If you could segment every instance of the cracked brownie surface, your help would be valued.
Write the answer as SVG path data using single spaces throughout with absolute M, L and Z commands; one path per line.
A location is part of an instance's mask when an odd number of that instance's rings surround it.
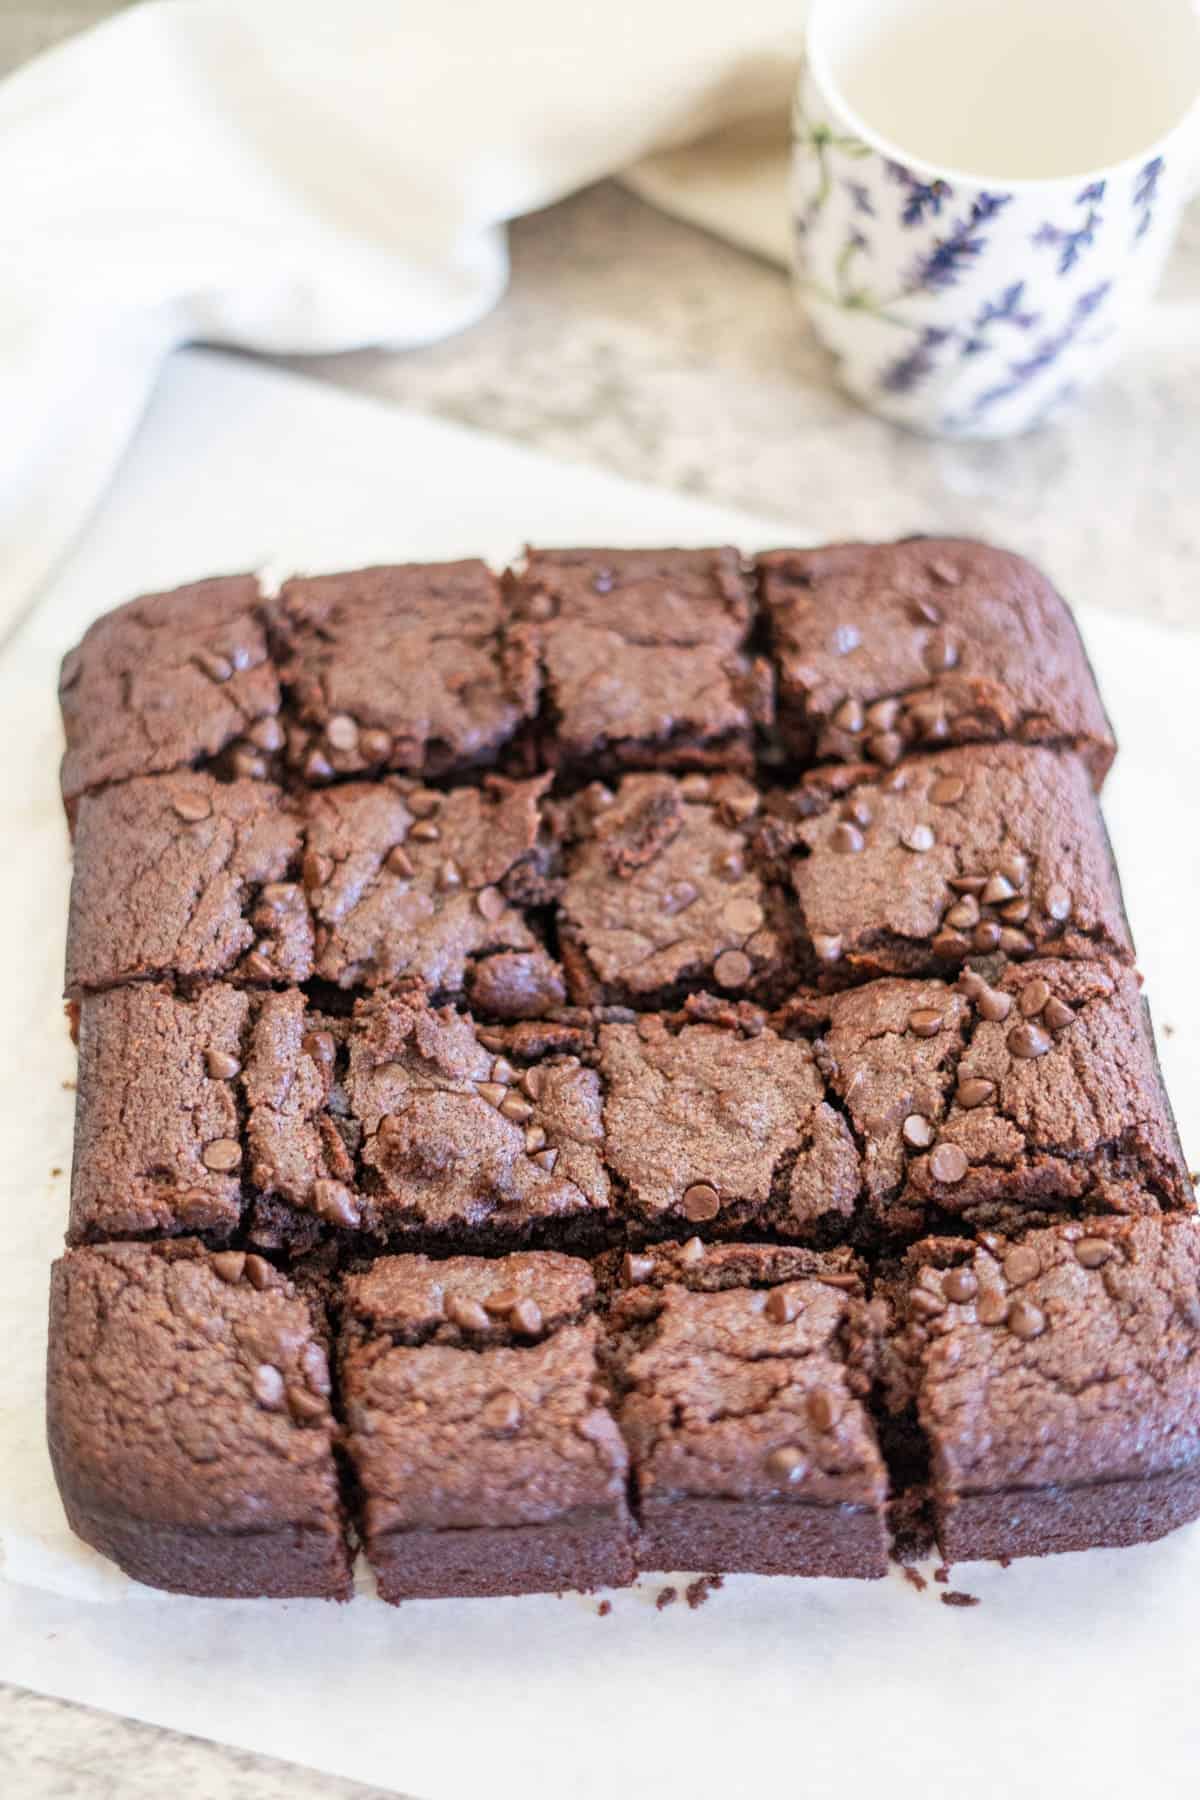
M 891 771 L 860 765 L 811 772 L 767 830 L 778 837 L 803 920 L 810 970 L 829 985 L 884 974 L 940 973 L 980 954 L 1132 957 L 1132 945 L 1104 824 L 1090 798 L 1087 772 L 1076 756 L 1002 743 L 911 758 Z
M 547 752 L 558 766 L 585 768 L 589 775 L 617 772 L 624 767 L 751 769 L 755 726 L 768 724 L 772 715 L 770 670 L 764 660 L 746 653 L 754 605 L 736 550 L 583 551 L 529 551 L 524 571 L 514 580 L 514 610 L 534 633 L 554 722 Z
M 537 664 L 526 632 L 505 620 L 499 581 L 482 561 L 470 560 L 439 564 L 386 566 L 287 581 L 269 614 L 293 721 L 288 760 L 311 782 L 383 768 L 435 776 L 492 762 L 534 713 L 537 699 Z
M 756 565 L 779 684 L 781 728 L 794 753 L 823 760 L 896 763 L 907 750 L 931 744 L 1009 739 L 1076 749 L 1099 787 L 1115 753 L 1114 741 L 1072 615 L 1045 577 L 1020 556 L 969 540 L 926 538 L 887 544 L 845 543 L 809 550 L 782 550 L 759 556 Z
M 332 1450 L 334 1432 L 326 1341 L 313 1302 L 259 1258 L 231 1251 L 211 1255 L 183 1241 L 172 1244 L 103 1246 L 71 1250 L 53 1267 L 48 1381 L 50 1448 L 73 1529 L 139 1579 L 187 1593 L 349 1596 L 349 1565 Z
M 62 663 L 59 694 L 67 744 L 61 772 L 62 791 L 69 808 L 86 790 L 131 777 L 187 767 L 237 745 L 252 758 L 282 745 L 279 684 L 269 658 L 257 581 L 251 575 L 209 579 L 174 591 L 143 596 L 99 618 Z
M 203 773 L 143 777 L 81 797 L 79 804 L 67 942 L 66 985 L 70 995 L 148 977 L 191 979 L 231 976 L 248 982 L 303 981 L 312 974 L 312 927 L 298 880 L 301 842 L 299 822 L 274 785 L 256 780 L 221 782 Z

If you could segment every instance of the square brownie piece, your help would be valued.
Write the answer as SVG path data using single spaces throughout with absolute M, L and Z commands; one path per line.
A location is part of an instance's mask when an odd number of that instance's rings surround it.
M 772 712 L 770 667 L 747 651 L 754 605 L 736 550 L 725 548 L 698 550 L 530 550 L 523 573 L 515 578 L 513 609 L 535 632 L 553 724 L 545 753 L 557 765 L 603 775 L 629 768 L 752 770 L 755 726 L 770 723 Z
M 588 1263 L 552 1253 L 512 1255 L 492 1262 L 464 1256 L 434 1263 L 422 1256 L 386 1258 L 343 1280 L 340 1381 L 347 1422 L 346 1446 L 358 1484 L 365 1547 L 384 1599 L 542 1592 L 629 1584 L 634 1575 L 626 1497 L 627 1454 L 607 1403 L 593 1276 Z
M 383 1239 L 415 1233 L 471 1248 L 513 1243 L 554 1231 L 556 1241 L 592 1242 L 609 1214 L 610 1192 L 604 1165 L 601 1087 L 597 1073 L 572 1054 L 538 1054 L 521 1066 L 485 1047 L 470 1016 L 432 1007 L 420 990 L 358 1002 L 351 1027 L 345 1088 L 351 1118 L 360 1137 L 363 1226 Z
M 605 1156 L 623 1211 L 633 1224 L 652 1231 L 700 1226 L 719 1232 L 754 1230 L 804 1238 L 844 1233 L 855 1216 L 863 1183 L 858 1152 L 845 1119 L 827 1103 L 825 1083 L 811 1043 L 781 1037 L 768 1027 L 673 1020 L 649 1014 L 632 1023 L 604 1024 L 599 1029 L 599 1067 L 605 1083 Z
M 204 1232 L 219 1240 L 234 1234 L 242 1215 L 242 1151 L 236 1078 L 241 1068 L 250 1004 L 247 993 L 222 983 L 206 986 L 188 998 L 160 984 L 142 984 L 84 996 L 79 1016 L 79 1061 L 69 1233 L 70 1243 L 129 1236 Z
M 1133 958 L 1133 949 L 1110 845 L 1087 772 L 1076 756 L 1003 743 L 954 749 L 909 759 L 890 771 L 862 764 L 814 771 L 780 806 L 781 815 L 767 827 L 784 856 L 803 918 L 810 972 L 827 986 L 878 975 L 942 973 L 979 954 Z
M 325 1323 L 316 1300 L 277 1274 L 263 1259 L 230 1250 L 210 1254 L 193 1242 L 170 1242 L 70 1249 L 52 1271 L 47 1395 L 49 1446 L 58 1485 L 72 1530 L 136 1579 L 174 1592 L 228 1597 L 350 1597 L 350 1563 L 336 1476 Z
M 140 777 L 80 798 L 67 940 L 66 987 L 70 995 L 149 977 L 180 981 L 224 977 L 251 983 L 306 980 L 312 974 L 312 929 L 300 882 L 300 825 L 277 786 L 252 779 L 221 783 L 204 773 Z
M 535 1006 L 562 992 L 561 977 L 526 916 L 525 906 L 547 900 L 552 850 L 541 810 L 546 778 L 517 783 L 490 776 L 482 785 L 441 793 L 395 779 L 340 785 L 308 795 L 304 807 L 304 880 L 315 928 L 315 974 L 342 987 L 372 987 L 419 976 L 438 996 L 459 997 L 468 982 L 486 1003 Z M 487 959 L 503 955 L 506 963 L 492 975 L 480 972 Z
M 1045 959 L 1005 966 L 990 985 L 976 970 L 965 971 L 956 988 L 937 981 L 883 980 L 833 996 L 818 1049 L 862 1150 L 869 1205 L 889 1228 L 907 1233 L 930 1228 L 941 1215 L 1004 1228 L 1036 1223 L 1068 1209 L 1118 1213 L 1191 1207 L 1191 1190 L 1136 974 L 1116 964 Z
M 258 582 L 249 575 L 204 580 L 172 591 L 144 596 L 101 616 L 63 660 L 59 692 L 67 743 L 60 776 L 69 811 L 84 791 L 130 777 L 189 767 L 238 748 L 251 759 L 282 747 L 279 683 L 268 653 Z
M 929 1240 L 912 1248 L 896 1293 L 895 1403 L 909 1402 L 929 1446 L 936 1531 L 947 1561 L 1042 1554 L 1155 1539 L 1200 1514 L 1200 1222 L 1189 1215 L 1170 1218 L 1087 1219 L 1008 1238 Z
M 528 633 L 506 621 L 499 581 L 480 560 L 381 567 L 286 581 L 270 613 L 290 715 L 289 761 L 312 783 L 368 770 L 390 769 L 431 776 L 493 763 L 537 710 L 537 668 Z
M 965 539 L 918 538 L 886 544 L 844 543 L 808 550 L 781 550 L 758 557 L 757 572 L 779 684 L 780 723 L 786 746 L 805 759 L 894 763 L 912 746 L 1008 739 L 1076 750 L 1098 789 L 1111 763 L 1116 747 L 1072 614 L 1042 573 L 1018 555 Z
M 847 1251 L 820 1254 L 786 1246 L 705 1245 L 696 1240 L 626 1257 L 622 1277 L 629 1285 L 612 1307 L 620 1423 L 634 1467 L 639 1568 L 716 1570 L 795 1575 L 882 1576 L 887 1568 L 887 1475 L 867 1405 L 878 1350 L 876 1323 L 864 1300 L 858 1266 Z
M 690 992 L 705 988 L 757 999 L 783 993 L 790 984 L 792 944 L 785 897 L 754 862 L 750 841 L 760 796 L 738 776 L 637 774 L 624 777 L 615 793 L 597 784 L 577 796 L 559 827 L 569 837 L 558 917 L 560 954 L 572 998 L 583 1004 L 621 1004 L 655 1009 L 675 1005 Z

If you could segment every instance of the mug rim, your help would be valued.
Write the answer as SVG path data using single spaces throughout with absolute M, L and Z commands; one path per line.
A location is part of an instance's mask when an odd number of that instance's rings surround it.
M 810 75 L 825 97 L 862 141 L 877 154 L 904 167 L 959 186 L 973 186 L 983 189 L 1003 189 L 1014 193 L 1040 191 L 1077 185 L 1081 181 L 1110 180 L 1135 170 L 1164 152 L 1190 123 L 1200 123 L 1200 81 L 1184 109 L 1166 129 L 1140 149 L 1114 162 L 1081 168 L 1077 172 L 1051 176 L 1004 176 L 1000 174 L 973 173 L 911 153 L 870 126 L 847 100 L 817 42 L 817 31 L 826 8 L 837 6 L 839 0 L 811 0 L 805 28 L 803 57 L 798 86 Z

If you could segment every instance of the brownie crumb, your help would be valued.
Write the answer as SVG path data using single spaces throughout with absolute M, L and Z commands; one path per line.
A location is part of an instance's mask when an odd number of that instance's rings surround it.
M 903 1578 L 918 1592 L 924 1592 L 929 1585 L 925 1577 L 915 1568 L 908 1566 L 902 1566 L 901 1571 Z
M 678 1591 L 674 1586 L 669 1586 L 660 1590 L 655 1601 L 656 1610 L 661 1612 L 673 1604 L 679 1599 Z
M 700 1577 L 686 1587 L 686 1597 L 689 1608 L 695 1610 L 704 1605 L 712 1592 L 720 1589 L 723 1585 L 723 1577 L 715 1572 Z
M 597 1613 L 599 1617 L 608 1617 L 612 1612 L 612 1603 L 606 1599 L 600 1602 L 597 1609 Z
M 941 1602 L 945 1605 L 953 1607 L 974 1607 L 981 1604 L 980 1598 L 962 1591 L 950 1590 L 940 1595 Z
M 1013 1558 L 1006 1554 L 1001 1554 L 996 1560 L 1001 1568 L 1005 1570 L 1011 1567 Z
M 934 1580 L 942 1585 L 949 1582 L 951 1572 L 950 1566 L 943 1564 L 937 1567 L 934 1571 Z

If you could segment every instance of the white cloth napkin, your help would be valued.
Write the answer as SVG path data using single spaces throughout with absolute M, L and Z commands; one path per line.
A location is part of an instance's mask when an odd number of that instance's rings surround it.
M 0 90 L 0 636 L 11 626 L 94 505 L 137 423 L 163 358 L 174 345 L 197 338 L 264 352 L 328 352 L 376 344 L 418 346 L 463 328 L 496 304 L 508 277 L 503 222 L 607 173 L 625 171 L 644 195 L 767 255 L 786 256 L 783 119 L 799 53 L 801 0 L 451 0 L 418 6 L 407 0 L 156 0 L 117 17 L 16 72 Z

